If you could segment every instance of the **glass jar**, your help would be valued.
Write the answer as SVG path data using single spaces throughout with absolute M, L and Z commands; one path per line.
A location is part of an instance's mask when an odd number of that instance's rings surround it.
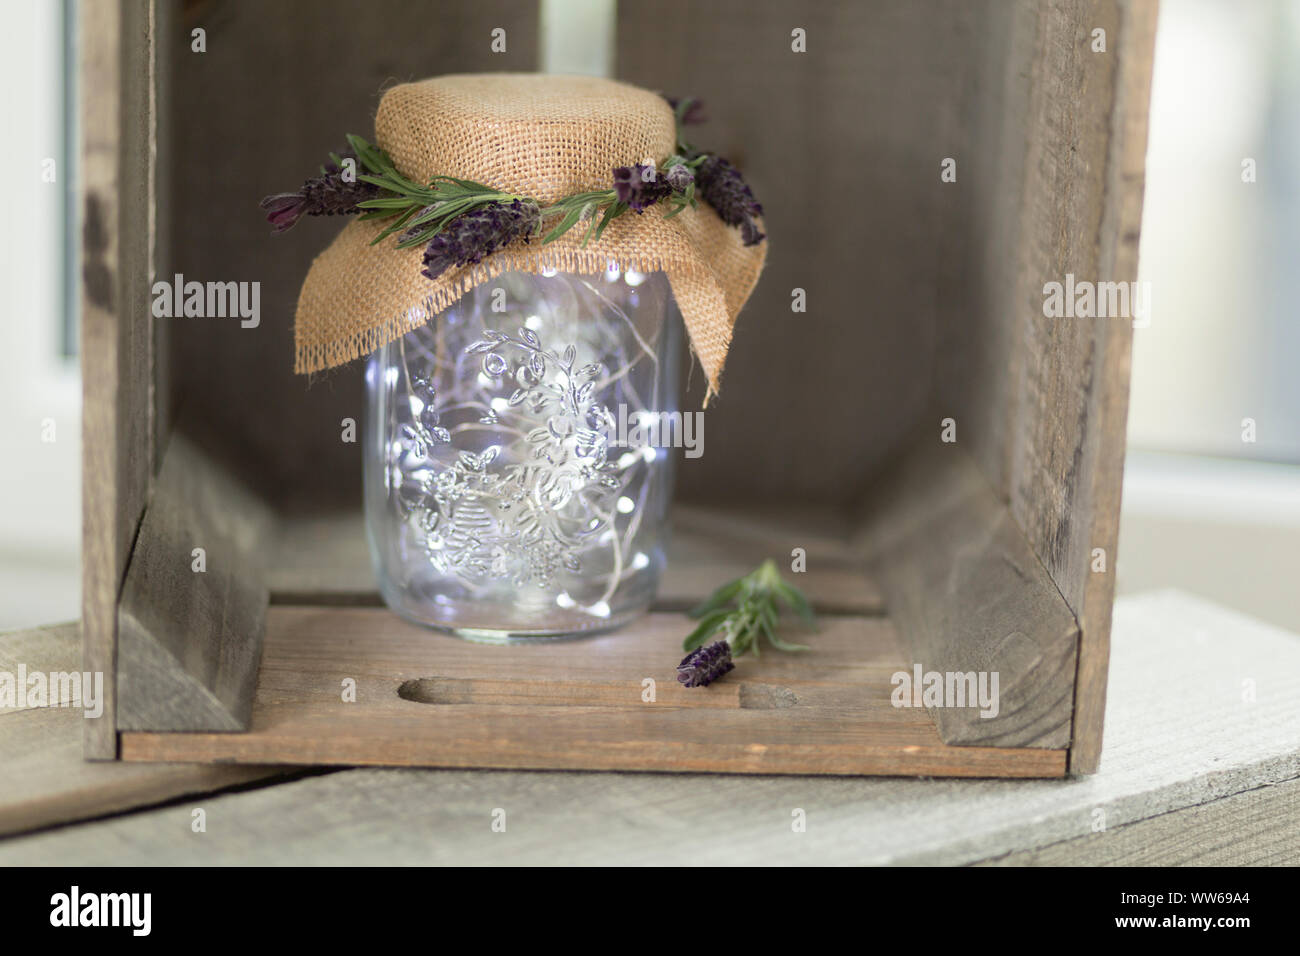
M 364 478 L 367 532 L 374 568 L 385 603 L 404 618 L 475 640 L 497 642 L 561 637 L 617 627 L 649 608 L 663 568 L 674 457 L 653 432 L 635 425 L 677 413 L 680 320 L 665 275 L 611 269 L 600 275 L 506 273 L 473 289 L 430 322 L 378 349 L 368 358 Z

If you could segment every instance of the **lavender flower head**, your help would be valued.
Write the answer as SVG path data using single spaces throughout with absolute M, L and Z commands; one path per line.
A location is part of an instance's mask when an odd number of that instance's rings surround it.
M 717 211 L 719 215 L 728 225 L 740 227 L 744 244 L 751 247 L 766 238 L 752 219 L 762 214 L 762 208 L 739 172 L 728 160 L 711 154 L 696 170 L 697 187 L 700 197 Z M 696 153 L 691 159 L 701 154 Z
M 659 177 L 654 166 L 647 164 L 638 164 L 631 166 L 618 167 L 613 170 L 614 190 L 618 201 L 624 203 L 631 209 L 639 213 L 660 200 L 669 197 L 673 187 Z
M 687 166 L 679 163 L 669 167 L 665 175 L 668 184 L 674 192 L 683 193 L 695 180 L 694 172 Z
M 686 688 L 706 686 L 734 669 L 730 645 L 725 641 L 717 641 L 693 651 L 685 657 L 677 667 L 677 678 Z
M 422 275 L 434 280 L 451 267 L 477 263 L 487 256 L 518 238 L 526 239 L 535 233 L 540 218 L 539 209 L 535 203 L 513 200 L 486 204 L 454 218 L 429 242 L 424 253 Z
M 376 185 L 355 179 L 351 181 L 344 180 L 342 166 L 332 161 L 325 165 L 321 176 L 307 180 L 298 192 L 277 194 L 265 197 L 259 205 L 267 212 L 267 220 L 273 227 L 273 234 L 281 233 L 293 227 L 303 215 L 350 215 L 360 212 L 356 204 L 378 196 L 379 189 Z M 351 158 L 354 172 L 360 166 L 355 153 L 347 151 L 340 154 L 340 163 Z

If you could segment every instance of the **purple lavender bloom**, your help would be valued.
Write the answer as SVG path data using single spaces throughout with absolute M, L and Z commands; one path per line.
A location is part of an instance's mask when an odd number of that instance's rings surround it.
M 264 197 L 259 204 L 267 213 L 266 219 L 273 227 L 273 235 L 289 230 L 307 210 L 305 198 L 299 193 L 283 193 Z
M 697 649 L 688 654 L 677 667 L 677 679 L 686 687 L 706 686 L 734 669 L 730 645 L 725 641 L 717 641 Z
M 668 184 L 675 192 L 682 193 L 696 180 L 693 171 L 687 166 L 683 164 L 677 164 L 669 167 L 665 175 Z
M 321 176 L 307 180 L 297 193 L 283 193 L 265 197 L 259 205 L 267 212 L 267 220 L 273 227 L 273 233 L 280 233 L 292 228 L 303 215 L 349 215 L 358 213 L 357 203 L 378 196 L 379 188 L 373 184 L 358 180 L 344 181 L 342 166 L 331 161 L 325 167 Z M 361 166 L 354 153 L 346 151 L 340 154 L 340 162 L 349 159 Z
M 421 273 L 430 279 L 435 279 L 452 267 L 478 263 L 487 256 L 518 238 L 527 239 L 535 233 L 539 218 L 539 210 L 536 204 L 512 200 L 486 204 L 452 219 L 427 245 L 423 258 L 424 268 Z
M 766 237 L 752 220 L 762 214 L 762 208 L 739 172 L 728 160 L 711 154 L 698 168 L 696 173 L 697 187 L 700 196 L 713 207 L 728 225 L 741 227 L 744 245 L 755 245 Z
M 618 201 L 625 203 L 630 209 L 639 212 L 670 195 L 671 187 L 658 176 L 654 166 L 647 164 L 638 164 L 632 166 L 618 167 L 613 170 L 614 188 Z

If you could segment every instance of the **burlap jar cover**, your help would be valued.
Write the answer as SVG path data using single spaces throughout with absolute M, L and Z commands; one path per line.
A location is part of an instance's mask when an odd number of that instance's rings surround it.
M 756 283 L 765 259 L 766 243 L 744 247 L 739 230 L 726 225 L 706 202 L 666 220 L 662 204 L 614 218 L 600 239 L 582 246 L 584 228 L 576 228 L 544 246 L 539 238 L 513 243 L 476 264 L 451 269 L 433 281 L 421 274 L 421 247 L 398 250 L 390 239 L 370 246 L 385 221 L 352 221 L 314 262 L 302 287 L 295 317 L 296 372 L 308 373 L 334 367 L 364 355 L 432 319 L 473 288 L 507 271 L 596 274 L 616 263 L 620 269 L 666 273 L 712 396 L 717 392 L 735 320 Z M 610 188 L 613 168 L 642 162 L 657 163 L 676 152 L 674 112 L 660 96 L 622 83 L 590 77 L 513 74 L 450 75 L 392 87 L 382 98 L 376 120 L 376 141 L 406 177 L 426 183 L 435 174 L 471 180 L 548 204 L 578 192 Z

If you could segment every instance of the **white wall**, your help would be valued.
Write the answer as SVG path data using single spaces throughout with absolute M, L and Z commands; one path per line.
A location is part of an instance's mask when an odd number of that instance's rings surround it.
M 0 630 L 80 617 L 79 544 L 81 520 L 80 477 L 80 393 L 76 360 L 62 358 L 63 195 L 73 171 L 62 166 L 64 131 L 61 4 L 47 0 L 4 0 L 0 51 L 0 125 L 7 139 L 0 155 L 4 227 L 0 231 Z M 55 183 L 42 182 L 42 162 L 56 158 Z M 44 441 L 52 423 L 54 441 Z

